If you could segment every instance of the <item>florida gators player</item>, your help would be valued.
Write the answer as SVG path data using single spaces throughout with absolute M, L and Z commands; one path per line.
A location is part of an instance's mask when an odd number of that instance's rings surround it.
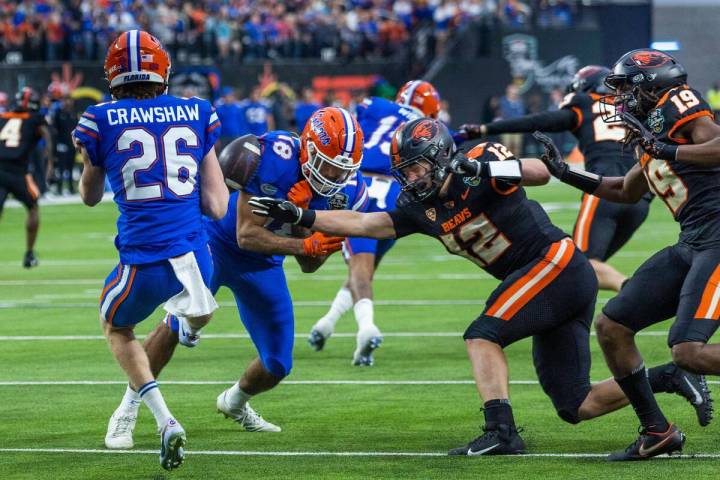
M 307 208 L 364 210 L 368 201 L 367 190 L 358 169 L 362 155 L 363 135 L 355 119 L 344 109 L 329 107 L 313 113 L 300 138 L 286 131 L 272 131 L 258 138 L 252 135 L 241 137 L 230 143 L 221 153 L 221 162 L 227 182 L 239 190 L 231 195 L 227 216 L 219 221 L 207 222 L 214 268 L 210 289 L 214 293 L 222 286 L 228 287 L 235 297 L 240 316 L 258 352 L 237 383 L 220 394 L 217 399 L 217 410 L 237 422 L 247 431 L 280 432 L 280 427 L 266 421 L 252 409 L 248 402 L 251 397 L 274 387 L 291 372 L 294 337 L 294 321 L 292 303 L 282 265 L 286 255 L 294 255 L 305 272 L 315 271 L 330 253 L 340 250 L 343 239 L 315 233 L 302 239 L 307 233 L 251 214 L 247 201 L 253 195 L 267 195 L 293 201 L 296 205 Z M 178 342 L 192 347 L 197 341 L 197 336 L 185 334 L 183 322 L 170 315 L 148 337 L 145 342 L 153 371 L 158 373 L 169 360 Z M 131 448 L 133 444 L 132 432 L 137 418 L 139 402 L 136 393 L 130 389 L 111 418 L 106 439 L 108 448 Z
M 401 124 L 422 117 L 437 118 L 440 110 L 440 98 L 434 86 L 427 81 L 414 80 L 408 82 L 400 89 L 394 102 L 378 97 L 367 98 L 358 108 L 357 115 L 360 126 L 368 137 L 365 143 L 361 169 L 365 178 L 370 199 L 368 211 L 379 212 L 394 210 L 401 186 L 391 176 L 390 146 L 393 133 Z M 334 331 L 336 323 L 345 312 L 352 307 L 358 327 L 355 350 L 352 361 L 353 365 L 368 366 L 373 364 L 373 351 L 382 343 L 382 334 L 374 322 L 372 282 L 375 271 L 383 257 L 395 243 L 395 239 L 347 238 L 344 251 L 349 270 L 348 279 L 338 292 L 329 310 L 312 328 L 308 342 L 316 351 L 322 350 L 327 340 Z
M 157 39 L 144 31 L 133 30 L 121 34 L 109 48 L 104 67 L 113 101 L 89 107 L 82 116 L 74 132 L 74 140 L 84 159 L 84 168 L 80 183 L 80 194 L 85 204 L 95 206 L 102 198 L 107 175 L 120 213 L 115 244 L 119 252 L 120 262 L 107 278 L 100 299 L 100 319 L 111 350 L 128 377 L 130 386 L 154 414 L 161 437 L 160 463 L 167 471 L 179 467 L 184 458 L 185 431 L 169 410 L 158 387 L 146 354 L 134 335 L 133 328 L 164 302 L 167 312 L 183 317 L 186 328 L 191 332 L 205 326 L 217 306 L 209 289 L 212 266 L 202 214 L 219 220 L 226 213 L 229 194 L 213 147 L 220 130 L 217 116 L 209 102 L 196 98 L 185 99 L 166 95 L 171 60 Z

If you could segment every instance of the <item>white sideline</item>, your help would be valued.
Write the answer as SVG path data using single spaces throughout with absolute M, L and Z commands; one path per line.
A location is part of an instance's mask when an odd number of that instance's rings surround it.
M 470 380 L 288 380 L 281 383 L 285 385 L 474 385 L 474 381 Z M 81 386 L 104 385 L 126 385 L 128 381 L 114 380 L 73 380 L 61 381 L 39 380 L 37 381 L 0 381 L 0 387 L 5 386 Z M 159 380 L 161 385 L 189 385 L 193 386 L 206 385 L 224 385 L 233 384 L 236 380 L 219 381 L 215 380 L 200 381 L 190 380 L 186 381 L 178 380 Z M 509 380 L 510 385 L 539 385 L 538 380 Z M 707 381 L 708 384 L 719 385 L 720 381 Z
M 407 452 L 357 451 L 245 451 L 223 450 L 198 450 L 196 451 L 186 451 L 186 455 L 211 456 L 264 456 L 287 457 L 310 456 L 346 457 L 447 457 L 445 452 Z M 0 448 L 0 453 L 66 453 L 89 454 L 132 455 L 158 455 L 158 450 L 118 450 L 96 449 L 62 448 Z M 524 457 L 529 458 L 606 458 L 608 453 L 530 453 L 528 454 L 516 455 L 512 458 Z M 720 458 L 720 453 L 700 453 L 699 454 L 664 456 L 657 457 L 657 459 L 713 459 Z
M 0 336 L 0 341 L 78 341 L 105 340 L 105 337 L 101 335 L 41 335 L 37 336 L 31 335 L 10 335 L 6 336 Z M 403 337 L 407 338 L 438 337 L 442 337 L 461 338 L 464 332 L 383 332 L 383 337 Z M 217 334 L 203 334 L 201 339 L 247 339 L 251 337 L 248 334 L 242 333 L 219 333 Z M 638 332 L 636 336 L 659 337 L 667 337 L 668 331 L 648 331 L 646 332 Z M 332 336 L 336 338 L 356 338 L 356 333 L 334 333 Z M 294 337 L 300 339 L 308 338 L 308 334 L 296 333 Z M 138 335 L 137 338 L 144 338 L 144 335 Z M 596 335 L 596 332 L 591 332 L 592 337 Z

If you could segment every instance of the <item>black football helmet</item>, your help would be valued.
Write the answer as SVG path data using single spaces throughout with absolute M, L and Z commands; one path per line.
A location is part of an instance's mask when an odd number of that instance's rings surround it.
M 38 111 L 40 108 L 40 95 L 30 87 L 26 86 L 16 93 L 15 98 L 16 103 L 15 108 L 16 111 Z
M 606 95 L 612 93 L 605 84 L 605 78 L 612 72 L 607 67 L 596 65 L 588 65 L 577 71 L 568 87 L 568 92 L 585 93 L 596 93 Z
M 391 144 L 391 172 L 401 185 L 403 191 L 407 192 L 416 200 L 420 201 L 430 198 L 436 194 L 446 176 L 446 168 L 456 148 L 453 139 L 445 125 L 439 120 L 428 118 L 421 118 L 403 124 L 394 133 Z M 406 175 L 407 169 L 415 165 L 424 168 L 423 175 L 411 182 Z
M 645 120 L 650 111 L 655 107 L 664 93 L 674 87 L 685 84 L 687 80 L 687 71 L 674 57 L 662 51 L 651 49 L 641 49 L 631 51 L 623 55 L 616 63 L 604 83 L 613 93 L 607 97 L 604 103 L 614 105 L 616 109 L 606 109 L 603 115 L 603 120 L 609 123 L 622 120 L 620 114 L 627 112 L 641 120 Z

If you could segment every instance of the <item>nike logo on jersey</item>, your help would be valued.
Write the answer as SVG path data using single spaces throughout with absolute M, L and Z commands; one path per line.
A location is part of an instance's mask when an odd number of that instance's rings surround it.
M 460 197 L 463 201 L 467 199 L 468 196 L 470 191 L 470 187 L 468 187 L 465 191 Z
M 500 442 L 491 446 L 481 450 L 475 451 L 472 450 L 472 448 L 468 448 L 467 455 L 470 456 L 476 456 L 484 454 L 494 449 L 499 446 L 500 446 Z

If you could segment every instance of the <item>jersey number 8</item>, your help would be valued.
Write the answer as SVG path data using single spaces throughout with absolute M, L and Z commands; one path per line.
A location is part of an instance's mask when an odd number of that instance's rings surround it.
M 177 196 L 185 196 L 191 194 L 195 188 L 195 177 L 199 166 L 192 155 L 178 153 L 178 142 L 182 140 L 188 148 L 196 148 L 200 146 L 197 134 L 190 128 L 186 126 L 176 126 L 168 129 L 161 137 L 162 159 L 164 165 L 165 181 L 142 184 L 138 184 L 138 175 L 153 168 L 158 160 L 158 143 L 156 137 L 151 133 L 143 128 L 132 128 L 124 130 L 118 139 L 117 148 L 119 152 L 129 151 L 133 149 L 135 144 L 140 144 L 140 154 L 127 159 L 122 169 L 126 197 L 127 201 L 143 201 L 159 199 L 163 197 L 163 184 Z

